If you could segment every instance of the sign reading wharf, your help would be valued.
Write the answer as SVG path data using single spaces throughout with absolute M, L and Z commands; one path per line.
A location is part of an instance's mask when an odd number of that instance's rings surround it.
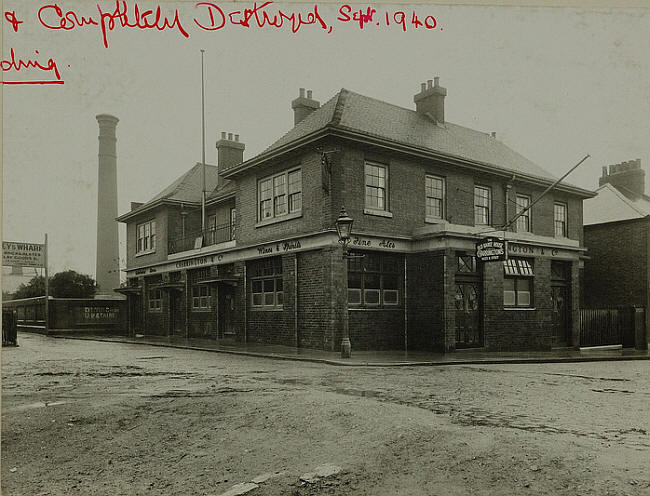
M 2 258 L 3 266 L 41 267 L 45 267 L 45 245 L 32 243 L 8 242 L 3 242 L 3 254 Z
M 476 257 L 481 261 L 499 261 L 505 259 L 505 242 L 496 238 L 487 238 L 476 243 Z

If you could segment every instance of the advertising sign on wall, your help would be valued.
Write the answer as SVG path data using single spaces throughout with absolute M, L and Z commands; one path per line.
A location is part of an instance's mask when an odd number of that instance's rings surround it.
M 505 242 L 497 238 L 487 238 L 476 243 L 476 256 L 479 260 L 484 262 L 489 261 L 501 261 L 505 259 Z

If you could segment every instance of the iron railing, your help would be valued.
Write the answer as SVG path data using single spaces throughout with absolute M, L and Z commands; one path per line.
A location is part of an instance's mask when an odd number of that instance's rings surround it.
M 620 308 L 598 309 L 580 309 L 580 347 L 613 345 L 634 346 L 635 342 L 635 338 L 636 314 L 642 314 L 645 309 L 630 307 L 618 307 Z
M 168 245 L 168 254 L 172 254 L 230 241 L 235 239 L 235 230 L 234 225 L 229 224 L 222 225 L 206 229 L 202 231 L 197 231 L 187 234 L 183 237 L 169 240 Z

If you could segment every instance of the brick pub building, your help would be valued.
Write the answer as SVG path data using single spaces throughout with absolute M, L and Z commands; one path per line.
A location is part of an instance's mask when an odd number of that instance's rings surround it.
M 338 351 L 346 319 L 353 350 L 450 350 L 479 347 L 488 350 L 525 350 L 577 345 L 578 276 L 583 252 L 582 201 L 593 193 L 562 182 L 504 231 L 504 225 L 555 180 L 552 175 L 504 145 L 495 136 L 446 122 L 444 108 L 446 90 L 436 80 L 424 83 L 414 99 L 416 110 L 406 109 L 343 89 L 322 105 L 303 89 L 292 103 L 295 126 L 259 155 L 243 161 L 244 146 L 237 135 L 223 133 L 217 142 L 218 166 L 206 166 L 206 231 L 201 231 L 202 165 L 196 165 L 152 200 L 136 205 L 117 220 L 127 223 L 127 286 L 121 290 L 129 296 L 130 332 L 277 344 Z M 508 239 L 508 261 L 479 263 L 475 257 L 475 243 L 489 235 Z M 335 224 L 343 205 L 354 220 L 350 250 L 360 258 L 343 259 Z

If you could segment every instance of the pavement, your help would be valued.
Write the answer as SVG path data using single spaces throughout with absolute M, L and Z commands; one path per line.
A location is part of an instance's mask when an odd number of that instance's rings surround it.
M 477 364 L 530 363 L 588 362 L 623 360 L 650 360 L 649 350 L 596 348 L 592 348 L 576 350 L 572 348 L 560 348 L 549 351 L 521 352 L 500 352 L 477 350 L 457 350 L 451 353 L 442 353 L 415 351 L 357 351 L 353 349 L 351 358 L 341 358 L 339 352 L 300 348 L 278 345 L 251 343 L 245 344 L 232 341 L 208 339 L 152 336 L 133 337 L 110 334 L 83 334 L 61 331 L 49 335 L 54 338 L 76 339 L 188 349 L 248 356 L 319 363 L 337 366 L 363 366 L 378 367 L 401 366 L 423 366 Z M 18 341 L 20 345 L 20 331 Z

